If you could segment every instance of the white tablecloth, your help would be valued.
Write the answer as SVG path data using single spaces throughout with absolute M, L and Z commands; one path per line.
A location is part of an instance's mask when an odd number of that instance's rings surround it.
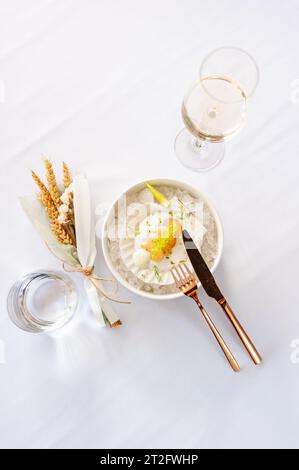
M 231 0 L 73 1 L 10 0 L 1 2 L 0 33 L 1 270 L 0 369 L 0 447 L 88 447 L 183 447 L 279 447 L 298 446 L 298 409 L 299 359 L 298 279 L 299 121 L 298 0 L 245 1 Z M 59 264 L 48 252 L 19 207 L 16 195 L 33 192 L 29 169 L 41 170 L 45 154 L 55 162 L 65 159 L 74 170 L 84 170 L 90 179 L 95 204 L 109 203 L 125 188 L 138 180 L 154 176 L 181 178 L 198 188 L 211 198 L 222 217 L 225 237 L 223 257 L 216 276 L 232 306 L 263 354 L 264 362 L 259 368 L 253 365 L 224 315 L 211 300 L 202 293 L 203 302 L 240 361 L 242 372 L 238 374 L 232 372 L 195 306 L 185 298 L 162 302 L 147 300 L 120 289 L 120 297 L 133 300 L 132 306 L 117 306 L 124 327 L 115 330 L 99 328 L 82 297 L 76 321 L 58 336 L 34 335 L 20 331 L 8 319 L 5 303 L 9 287 L 19 276 L 36 268 L 59 268 Z M 239 135 L 228 143 L 225 158 L 219 167 L 206 174 L 191 173 L 179 164 L 173 152 L 174 137 L 181 128 L 180 105 L 182 97 L 197 75 L 200 63 L 205 54 L 221 45 L 235 45 L 248 50 L 260 65 L 260 84 L 252 101 L 247 125 Z M 100 274 L 108 274 L 100 251 L 97 263 Z

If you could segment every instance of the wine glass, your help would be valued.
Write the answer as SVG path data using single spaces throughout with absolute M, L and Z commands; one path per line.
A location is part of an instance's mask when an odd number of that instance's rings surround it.
M 186 127 L 177 136 L 175 142 L 175 150 L 178 158 L 183 165 L 195 171 L 206 171 L 215 167 L 223 159 L 225 146 L 224 141 L 235 135 L 243 126 L 246 120 L 248 99 L 252 96 L 258 83 L 259 73 L 255 60 L 244 50 L 234 47 L 222 47 L 211 52 L 203 61 L 200 68 L 199 78 L 184 98 L 182 106 L 182 117 Z

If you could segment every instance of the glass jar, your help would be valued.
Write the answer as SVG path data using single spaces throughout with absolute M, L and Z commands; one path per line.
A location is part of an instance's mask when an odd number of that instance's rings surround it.
M 9 292 L 7 299 L 7 309 L 10 318 L 16 326 L 28 332 L 50 332 L 62 327 L 68 323 L 72 318 L 76 310 L 78 302 L 77 288 L 69 276 L 64 273 L 57 271 L 34 271 L 24 276 L 14 283 Z

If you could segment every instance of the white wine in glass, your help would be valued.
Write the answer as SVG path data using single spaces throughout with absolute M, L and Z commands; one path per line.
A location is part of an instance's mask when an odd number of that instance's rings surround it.
M 182 115 L 186 128 L 181 131 L 177 137 L 175 144 L 175 150 L 180 161 L 186 166 L 197 171 L 206 171 L 216 166 L 221 160 L 224 154 L 224 141 L 236 134 L 243 126 L 246 119 L 248 98 L 256 87 L 258 76 L 258 70 L 254 61 L 246 52 L 235 48 L 222 48 L 215 51 L 206 58 L 202 65 L 199 79 L 187 94 L 183 101 L 182 108 Z
M 182 106 L 182 114 L 184 122 L 186 126 L 194 136 L 213 142 L 221 141 L 233 135 L 241 129 L 244 124 L 246 117 L 246 94 L 238 84 L 225 77 L 217 76 L 211 76 L 200 80 L 192 89 L 185 99 Z

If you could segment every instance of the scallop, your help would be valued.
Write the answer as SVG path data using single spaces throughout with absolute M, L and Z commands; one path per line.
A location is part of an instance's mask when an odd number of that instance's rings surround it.
M 136 250 L 133 255 L 133 261 L 136 266 L 140 268 L 145 268 L 148 264 L 150 260 L 150 256 L 149 252 L 144 249 L 140 248 L 141 249 Z

